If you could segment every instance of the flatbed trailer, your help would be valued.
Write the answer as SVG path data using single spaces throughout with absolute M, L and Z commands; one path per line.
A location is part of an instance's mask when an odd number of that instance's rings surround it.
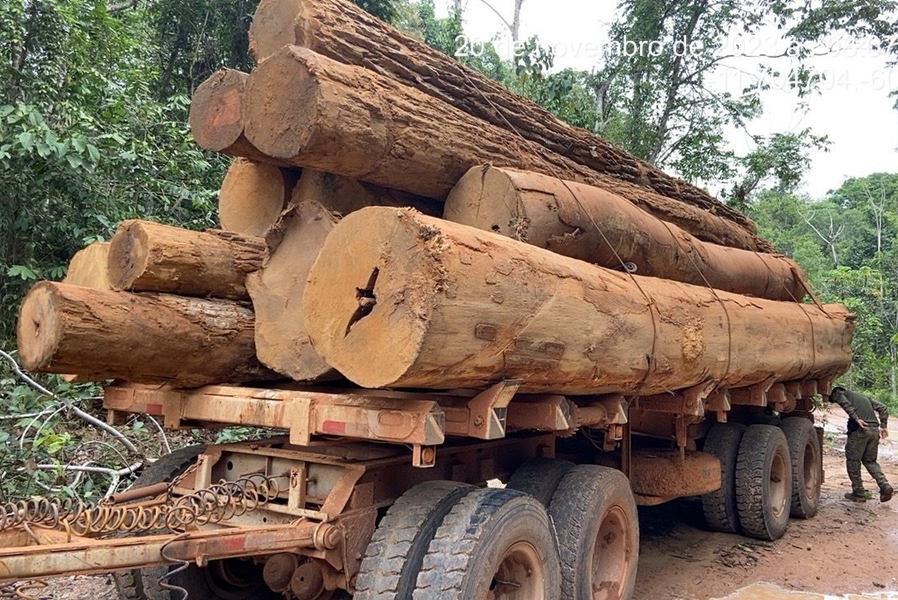
M 628 598 L 632 592 L 638 553 L 638 505 L 651 505 L 686 496 L 700 496 L 711 528 L 770 539 L 781 536 L 790 516 L 813 517 L 823 476 L 820 431 L 813 428 L 814 395 L 829 393 L 830 379 L 778 382 L 773 379 L 747 389 L 718 389 L 712 381 L 683 392 L 650 397 L 531 395 L 519 394 L 520 380 L 503 381 L 482 392 L 423 393 L 315 387 L 270 388 L 211 386 L 191 390 L 124 384 L 109 385 L 103 401 L 111 424 L 137 413 L 161 417 L 167 428 L 205 428 L 236 425 L 278 429 L 277 435 L 263 440 L 177 450 L 148 467 L 131 489 L 92 507 L 37 500 L 3 507 L 0 522 L 0 584 L 60 575 L 114 572 L 122 598 L 210 598 L 289 598 L 319 600 L 353 594 L 357 598 Z M 757 466 L 755 480 L 743 482 L 736 473 L 737 461 Z M 483 486 L 499 480 L 508 488 Z M 454 548 L 463 552 L 459 570 Z

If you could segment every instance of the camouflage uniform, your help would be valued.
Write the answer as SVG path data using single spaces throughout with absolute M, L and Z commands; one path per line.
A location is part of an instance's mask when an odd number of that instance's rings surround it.
M 852 484 L 852 494 L 845 494 L 848 498 L 859 500 L 866 497 L 861 475 L 861 463 L 867 470 L 876 481 L 880 489 L 882 502 L 890 499 L 893 491 L 877 461 L 880 427 L 887 430 L 888 410 L 885 405 L 867 396 L 840 388 L 834 388 L 830 400 L 840 405 L 850 417 L 847 428 L 848 434 L 845 450 L 848 475 Z M 858 420 L 866 422 L 866 429 L 859 425 Z

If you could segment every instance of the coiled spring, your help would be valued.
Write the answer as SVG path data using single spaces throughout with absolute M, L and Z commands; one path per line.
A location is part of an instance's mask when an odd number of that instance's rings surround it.
M 171 497 L 171 485 L 165 497 L 153 501 L 119 505 L 107 503 L 86 503 L 76 499 L 57 500 L 40 497 L 0 505 L 0 531 L 28 524 L 64 530 L 78 536 L 87 537 L 113 533 L 150 531 L 164 529 L 179 531 L 189 526 L 221 522 L 267 505 L 281 493 L 280 477 L 270 477 L 260 474 L 254 474 L 232 481 L 223 481 L 185 496 Z

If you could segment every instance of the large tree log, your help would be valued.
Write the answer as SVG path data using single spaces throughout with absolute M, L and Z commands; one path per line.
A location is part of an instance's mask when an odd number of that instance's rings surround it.
M 250 30 L 250 48 L 259 62 L 288 45 L 304 46 L 338 61 L 361 66 L 397 79 L 459 109 L 504 129 L 511 129 L 528 140 L 599 172 L 649 188 L 663 196 L 684 201 L 716 213 L 755 232 L 754 225 L 745 216 L 716 200 L 706 192 L 684 181 L 671 177 L 652 165 L 631 155 L 602 138 L 587 131 L 562 122 L 543 107 L 511 92 L 493 80 L 375 18 L 354 4 L 343 0 L 262 0 L 257 8 Z
M 698 237 L 722 244 L 756 250 L 763 246 L 747 229 L 696 206 L 667 199 L 643 188 L 601 174 L 489 124 L 410 87 L 360 67 L 342 64 L 300 47 L 287 47 L 263 61 L 253 72 L 246 84 L 245 135 L 252 145 L 265 154 L 291 164 L 323 170 L 428 197 L 443 199 L 470 167 L 487 162 L 544 173 L 609 189 L 668 221 L 675 222 Z
M 302 314 L 302 296 L 309 270 L 326 238 L 338 220 L 338 216 L 311 198 L 290 206 L 268 237 L 274 246 L 263 268 L 247 278 L 247 286 L 252 299 L 256 318 L 255 324 L 256 350 L 260 361 L 268 367 L 297 381 L 334 379 L 339 376 L 312 347 Z
M 217 231 L 199 232 L 148 221 L 129 220 L 121 223 L 111 241 L 108 259 L 108 274 L 113 288 L 121 290 L 166 292 L 179 295 L 241 300 L 249 300 L 246 288 L 246 275 L 261 268 L 268 248 L 262 238 L 244 236 L 231 232 Z
M 83 379 L 99 380 L 117 378 L 140 383 L 163 383 L 178 387 L 190 387 L 223 382 L 235 383 L 276 378 L 275 374 L 261 366 L 255 357 L 252 311 L 233 302 L 182 297 L 163 294 L 139 294 L 97 290 L 51 282 L 39 282 L 26 296 L 21 305 L 17 330 L 19 354 L 26 369 L 39 372 L 72 373 Z
M 304 297 L 305 320 L 316 350 L 346 377 L 365 387 L 480 388 L 501 379 L 520 378 L 526 391 L 572 394 L 624 393 L 645 395 L 681 389 L 715 380 L 727 387 L 747 386 L 775 377 L 784 381 L 842 373 L 850 366 L 853 319 L 841 305 L 815 306 L 750 298 L 673 281 L 617 273 L 492 233 L 398 209 L 368 208 L 349 215 L 332 231 L 311 270 Z
M 224 68 L 213 74 L 197 88 L 192 97 L 188 120 L 194 140 L 202 147 L 208 150 L 270 163 L 283 164 L 259 152 L 244 136 L 245 108 L 245 85 L 249 74 L 236 70 Z
M 110 242 L 94 242 L 76 253 L 70 261 L 63 283 L 96 289 L 109 290 L 111 286 L 108 276 L 107 265 Z
M 231 164 L 225 176 L 219 194 L 218 208 L 221 227 L 225 230 L 252 236 L 264 236 L 267 230 L 274 225 L 288 203 L 300 174 L 298 170 L 279 167 L 269 164 L 237 157 Z
M 800 301 L 806 294 L 807 285 L 800 265 L 781 255 L 759 253 L 702 242 L 673 224 L 665 223 L 616 195 L 604 190 L 535 173 L 485 165 L 473 168 L 461 179 L 447 198 L 443 215 L 445 219 L 497 233 L 541 247 L 563 255 L 619 270 L 631 263 L 639 274 L 670 279 L 773 300 Z

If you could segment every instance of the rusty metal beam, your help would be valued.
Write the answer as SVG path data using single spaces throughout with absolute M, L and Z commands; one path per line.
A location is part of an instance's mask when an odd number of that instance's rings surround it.
M 440 398 L 440 405 L 445 414 L 446 434 L 464 436 L 487 440 L 501 439 L 505 437 L 508 406 L 523 382 L 522 380 L 508 380 L 498 383 L 469 399 Z
M 201 564 L 209 560 L 246 556 L 269 554 L 301 548 L 329 549 L 339 543 L 339 531 L 331 525 L 313 522 L 304 522 L 297 524 L 252 528 L 235 528 L 117 539 L 90 540 L 83 538 L 73 538 L 68 544 L 64 540 L 65 534 L 57 532 L 53 536 L 55 543 L 0 548 L 0 583 L 54 576 L 98 573 L 124 569 L 143 568 L 181 561 L 195 562 Z
M 368 395 L 363 392 L 341 393 L 305 390 L 258 389 L 232 386 L 208 386 L 194 390 L 179 390 L 146 386 L 114 385 L 105 389 L 104 406 L 115 416 L 116 412 L 144 413 L 163 417 L 167 427 L 193 426 L 197 423 L 226 424 L 279 428 L 288 430 L 291 444 L 308 445 L 312 435 L 337 435 L 348 438 L 430 446 L 445 442 L 445 418 L 436 401 Z

